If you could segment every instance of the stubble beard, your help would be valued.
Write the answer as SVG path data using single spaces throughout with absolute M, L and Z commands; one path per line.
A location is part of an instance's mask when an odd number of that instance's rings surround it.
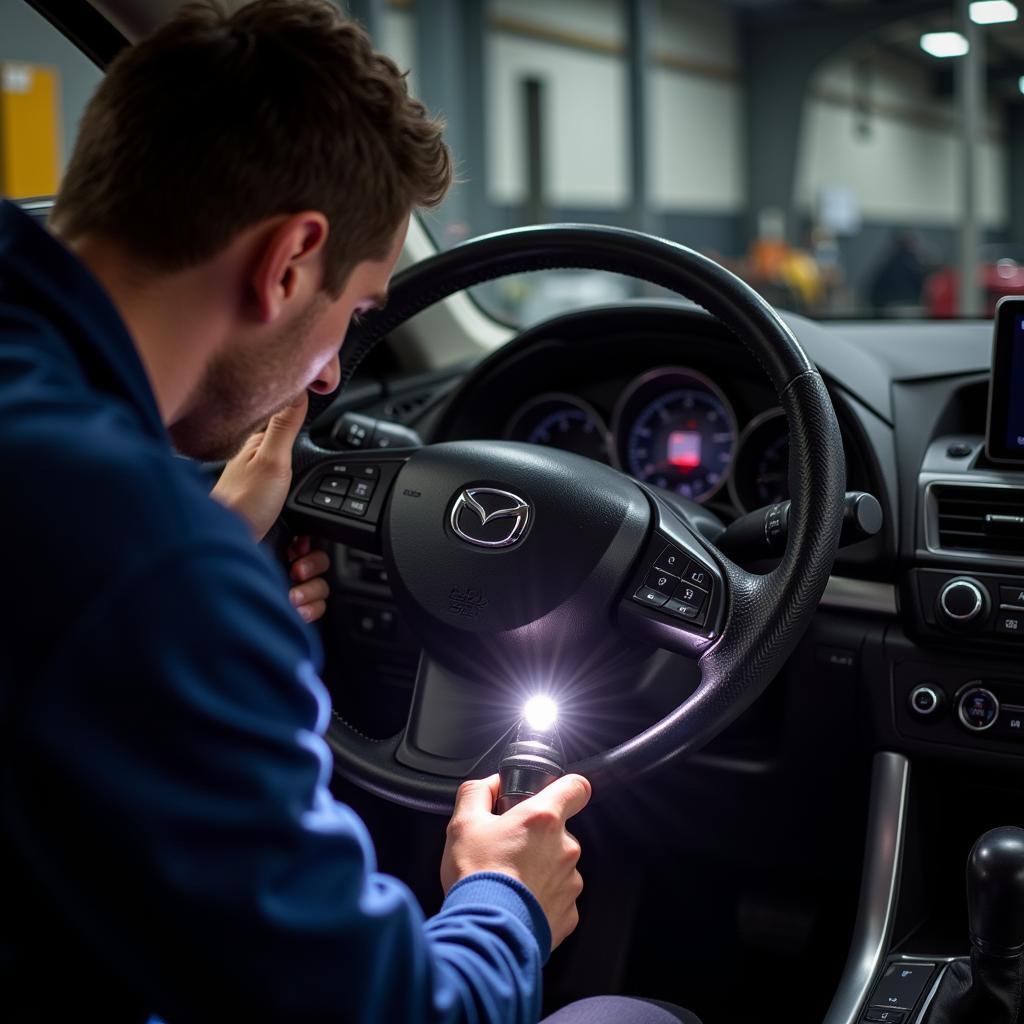
M 221 461 L 233 458 L 251 435 L 264 426 L 271 416 L 289 406 L 298 396 L 303 385 L 296 377 L 300 369 L 299 360 L 303 340 L 311 329 L 320 311 L 322 297 L 316 296 L 292 324 L 257 350 L 221 352 L 212 358 L 189 403 L 190 412 L 169 427 L 168 432 L 175 449 L 182 454 L 203 461 Z

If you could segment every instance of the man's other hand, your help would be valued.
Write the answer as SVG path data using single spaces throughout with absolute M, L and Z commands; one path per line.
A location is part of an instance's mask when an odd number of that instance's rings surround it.
M 295 403 L 270 418 L 265 430 L 252 435 L 237 454 L 229 461 L 211 493 L 212 497 L 241 516 L 248 524 L 255 538 L 261 541 L 277 519 L 285 502 L 292 479 L 292 448 L 306 416 L 308 396 L 304 391 Z
M 329 591 L 328 582 L 322 577 L 329 567 L 329 558 L 325 551 L 311 550 L 311 539 L 307 536 L 294 538 L 288 549 L 289 577 L 296 585 L 289 589 L 289 599 L 305 622 L 312 622 L 322 617 L 326 610 L 326 601 Z
M 491 813 L 500 791 L 498 775 L 486 779 L 469 781 L 460 786 L 453 815 L 449 822 L 440 878 L 445 892 L 460 879 L 481 871 L 499 872 L 520 880 L 534 894 L 543 909 L 551 929 L 553 950 L 573 931 L 578 923 L 576 901 L 584 885 L 577 866 L 581 850 L 578 842 L 567 830 L 566 821 L 585 807 L 591 797 L 591 784 L 580 775 L 566 775 L 500 816 Z

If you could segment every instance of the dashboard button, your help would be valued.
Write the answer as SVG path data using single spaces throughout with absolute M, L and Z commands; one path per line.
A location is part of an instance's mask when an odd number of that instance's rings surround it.
M 678 577 L 655 569 L 649 573 L 643 587 L 655 590 L 664 595 L 666 599 L 672 595 L 679 581 Z
M 911 691 L 909 698 L 909 703 L 912 711 L 919 716 L 926 717 L 934 713 L 939 707 L 941 703 L 940 691 L 935 687 L 927 684 L 920 684 Z
M 1010 586 L 1000 586 L 999 590 L 1000 598 L 1000 604 L 1005 607 L 1017 608 L 1024 610 L 1024 584 Z
M 1009 705 L 1003 705 L 995 733 L 1002 738 L 1018 741 L 1024 740 L 1024 707 Z
M 655 561 L 656 568 L 663 570 L 680 578 L 687 567 L 689 561 L 688 557 L 676 548 L 667 545 Z
M 966 728 L 973 732 L 985 731 L 992 727 L 999 715 L 1000 707 L 997 699 L 992 692 L 982 686 L 969 686 L 962 694 L 958 703 L 958 715 L 961 722 Z
M 655 588 L 643 586 L 636 591 L 634 596 L 634 600 L 651 607 L 660 608 L 668 601 L 668 595 Z
M 1002 635 L 1024 639 L 1024 611 L 1001 610 L 996 614 L 995 625 L 995 633 Z

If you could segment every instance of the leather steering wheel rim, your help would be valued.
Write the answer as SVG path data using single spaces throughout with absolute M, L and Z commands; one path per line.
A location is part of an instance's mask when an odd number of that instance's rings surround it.
M 548 269 L 583 269 L 617 272 L 658 285 L 696 302 L 730 329 L 750 349 L 774 387 L 789 424 L 791 508 L 787 546 L 777 567 L 766 575 L 750 574 L 719 553 L 716 557 L 730 595 L 723 634 L 699 657 L 701 684 L 676 710 L 625 742 L 568 766 L 589 778 L 596 794 L 700 749 L 748 707 L 764 691 L 804 633 L 828 581 L 839 540 L 846 469 L 838 425 L 824 382 L 781 317 L 749 285 L 710 259 L 682 245 L 629 230 L 591 225 L 553 225 L 516 229 L 476 238 L 413 266 L 393 279 L 387 307 L 374 313 L 350 333 L 342 352 L 342 386 L 376 344 L 415 314 L 456 292 L 510 274 Z M 445 813 L 451 810 L 459 780 L 417 771 L 394 759 L 403 735 L 375 741 L 336 715 L 327 735 L 339 773 L 386 799 L 419 809 Z M 297 475 L 330 455 L 302 432 L 293 458 Z M 328 404 L 321 400 L 311 411 L 311 420 Z

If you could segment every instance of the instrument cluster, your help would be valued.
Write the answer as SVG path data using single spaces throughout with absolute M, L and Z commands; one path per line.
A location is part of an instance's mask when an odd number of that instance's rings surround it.
M 567 450 L 613 465 L 640 480 L 701 503 L 727 495 L 733 505 L 744 512 L 788 498 L 788 426 L 781 408 L 766 409 L 741 426 L 731 402 L 717 382 L 689 367 L 662 367 L 631 380 L 621 392 L 612 407 L 602 411 L 575 394 L 548 391 L 532 398 L 513 413 L 505 428 L 505 438 Z

